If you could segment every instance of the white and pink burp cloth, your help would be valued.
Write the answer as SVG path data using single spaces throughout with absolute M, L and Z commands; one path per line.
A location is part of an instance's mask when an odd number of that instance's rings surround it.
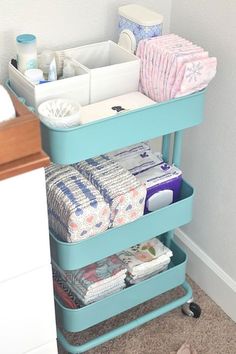
M 54 164 L 52 164 L 45 169 L 46 177 L 46 183 L 48 210 L 49 222 L 49 227 L 55 235 L 63 241 L 70 242 L 80 241 L 104 231 L 108 228 L 110 221 L 110 210 L 109 206 L 96 188 L 74 168 L 71 166 L 65 166 Z
M 192 93 L 205 88 L 214 77 L 216 72 L 217 61 L 215 57 L 209 57 L 208 53 L 204 49 L 177 35 L 173 34 L 169 34 L 160 37 L 156 37 L 140 41 L 136 54 L 141 60 L 140 85 L 140 91 L 155 101 L 160 102 Z
M 110 227 L 115 227 L 135 220 L 143 215 L 146 192 L 146 187 L 137 180 L 137 178 L 124 168 L 117 162 L 111 159 L 106 155 L 102 155 L 96 158 L 92 158 L 74 165 L 77 170 L 82 174 L 97 188 L 104 198 L 107 203 L 109 204 L 111 212 L 110 221 Z

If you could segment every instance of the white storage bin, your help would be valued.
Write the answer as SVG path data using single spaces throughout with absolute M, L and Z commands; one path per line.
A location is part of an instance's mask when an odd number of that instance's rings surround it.
M 122 95 L 134 91 L 138 91 L 139 76 L 140 68 L 140 62 L 139 58 L 121 47 L 112 41 L 107 41 L 83 46 L 66 50 L 66 56 L 71 57 L 87 68 L 90 72 L 90 103 L 94 103 L 100 101 L 116 96 Z
M 73 77 L 36 85 L 32 83 L 19 71 L 9 62 L 9 75 L 10 85 L 17 95 L 26 99 L 27 104 L 37 108 L 39 104 L 49 99 L 58 98 L 68 98 L 73 100 L 82 105 L 86 105 L 89 104 L 89 75 L 88 70 L 78 63 L 76 67 L 77 75 Z

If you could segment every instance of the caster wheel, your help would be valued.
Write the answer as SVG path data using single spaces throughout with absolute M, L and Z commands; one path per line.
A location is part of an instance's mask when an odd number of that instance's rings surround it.
M 182 306 L 182 312 L 186 315 L 190 317 L 199 318 L 201 314 L 201 309 L 199 305 L 193 302 L 189 303 L 186 303 L 186 304 Z

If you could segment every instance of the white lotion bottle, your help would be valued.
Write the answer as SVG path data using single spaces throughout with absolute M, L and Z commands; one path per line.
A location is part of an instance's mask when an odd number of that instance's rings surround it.
M 17 67 L 20 72 L 24 74 L 25 71 L 30 69 L 34 69 L 38 67 L 37 58 L 37 51 L 36 38 L 34 35 L 30 34 L 22 34 L 16 37 L 17 49 Z

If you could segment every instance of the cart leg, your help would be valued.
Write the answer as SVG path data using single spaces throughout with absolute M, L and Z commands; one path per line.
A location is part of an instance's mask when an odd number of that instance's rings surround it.
M 174 137 L 173 155 L 172 163 L 173 163 L 178 167 L 180 166 L 181 158 L 182 141 L 183 135 L 183 131 L 177 131 L 179 132 L 175 132 Z
M 162 152 L 163 158 L 165 162 L 169 162 L 169 158 L 170 142 L 171 134 L 166 134 L 168 135 L 164 135 L 162 139 Z
M 137 327 L 176 308 L 181 306 L 189 301 L 192 297 L 192 290 L 190 286 L 186 280 L 182 285 L 182 287 L 185 291 L 185 295 L 165 305 L 142 316 L 130 322 L 111 331 L 104 334 L 85 343 L 81 345 L 72 345 L 66 340 L 64 336 L 58 328 L 57 331 L 58 340 L 61 344 L 65 350 L 72 354 L 82 353 L 99 345 L 100 345 Z
M 174 230 L 170 230 L 172 231 L 168 231 L 166 236 L 165 239 L 165 244 L 169 249 L 170 247 L 172 239 L 173 241 L 174 235 Z

